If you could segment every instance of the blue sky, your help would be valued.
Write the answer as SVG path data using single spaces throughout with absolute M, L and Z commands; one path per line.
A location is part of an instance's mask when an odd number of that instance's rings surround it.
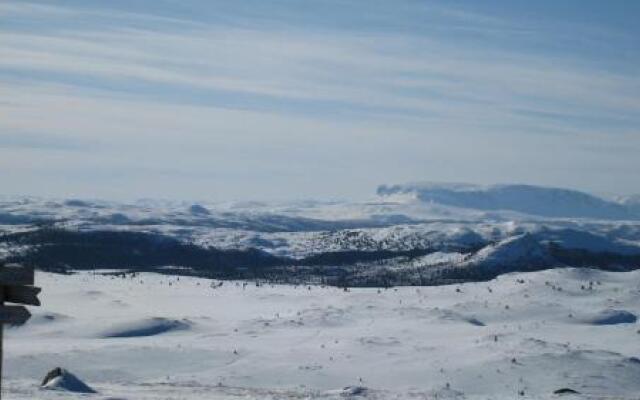
M 640 1 L 348 1 L 211 1 L 207 0 L 17 1 L 3 0 L 0 4 L 0 159 L 2 193 L 46 196 L 130 199 L 148 197 L 210 200 L 369 197 L 378 184 L 414 181 L 460 181 L 484 184 L 513 182 L 580 188 L 594 193 L 640 193 L 640 27 Z

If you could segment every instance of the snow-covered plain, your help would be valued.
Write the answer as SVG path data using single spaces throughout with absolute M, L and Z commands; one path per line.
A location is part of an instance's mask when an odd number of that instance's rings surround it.
M 639 399 L 640 387 L 640 326 L 634 319 L 640 312 L 640 271 L 614 272 L 567 268 L 527 273 L 507 274 L 488 282 L 435 287 L 363 288 L 346 291 L 335 287 L 270 285 L 229 281 L 223 282 L 146 273 L 122 278 L 90 272 L 62 275 L 38 272 L 35 283 L 43 288 L 41 308 L 32 308 L 33 317 L 25 326 L 6 328 L 3 390 L 5 399 L 58 399 L 62 398 L 133 399 L 311 399 L 315 398 L 428 399 L 600 398 Z M 68 369 L 99 393 L 81 395 L 38 388 L 46 372 L 57 366 Z M 558 396 L 552 392 L 566 387 L 582 394 Z

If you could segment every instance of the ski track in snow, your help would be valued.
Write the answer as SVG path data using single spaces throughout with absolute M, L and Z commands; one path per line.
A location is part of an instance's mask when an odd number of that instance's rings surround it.
M 488 282 L 435 287 L 402 287 L 385 290 L 360 288 L 346 292 L 334 287 L 265 285 L 227 281 L 213 289 L 209 280 L 147 273 L 122 278 L 84 272 L 68 276 L 37 272 L 36 284 L 42 287 L 42 307 L 30 309 L 35 316 L 25 326 L 6 328 L 3 390 L 5 399 L 336 399 L 351 398 L 384 399 L 474 399 L 561 398 L 552 391 L 563 388 L 576 389 L 581 395 L 566 395 L 562 398 L 601 398 L 638 399 L 640 388 L 640 325 L 631 317 L 640 315 L 640 271 L 616 273 L 582 269 L 558 269 L 531 273 L 507 274 Z M 90 396 L 42 390 L 37 387 L 47 371 L 58 366 L 66 368 L 99 392 Z

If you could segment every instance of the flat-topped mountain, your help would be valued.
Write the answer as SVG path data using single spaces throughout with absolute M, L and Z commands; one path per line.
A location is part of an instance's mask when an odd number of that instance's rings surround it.
M 466 184 L 430 183 L 413 183 L 415 184 L 383 185 L 378 187 L 377 193 L 382 196 L 402 195 L 411 196 L 417 200 L 428 203 L 432 203 L 461 208 L 491 211 L 510 211 L 546 217 L 563 218 L 587 218 L 620 220 L 627 219 L 640 219 L 637 204 L 629 199 L 619 202 L 602 198 L 576 190 L 516 184 L 483 186 Z

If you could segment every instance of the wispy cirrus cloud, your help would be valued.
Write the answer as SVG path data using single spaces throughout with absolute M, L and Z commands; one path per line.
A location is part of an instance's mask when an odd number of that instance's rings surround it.
M 41 36 L 30 34 L 8 34 L 4 36 L 6 44 L 0 51 L 0 66 L 6 76 L 28 80 L 56 81 L 83 87 L 94 87 L 161 100 L 177 99 L 181 102 L 210 102 L 215 106 L 231 105 L 240 108 L 268 109 L 280 105 L 281 111 L 315 112 L 317 108 L 338 110 L 346 107 L 367 114 L 377 114 L 385 110 L 394 115 L 416 115 L 451 117 L 459 106 L 479 117 L 517 119 L 522 115 L 510 112 L 514 105 L 536 112 L 561 112 L 565 109 L 575 116 L 581 111 L 592 120 L 594 108 L 608 115 L 638 112 L 638 80 L 632 76 L 623 76 L 581 68 L 573 65 L 553 66 L 550 60 L 524 55 L 515 55 L 497 50 L 481 52 L 444 45 L 429 39 L 395 36 L 362 39 L 358 37 L 310 34 L 298 39 L 274 32 L 210 30 L 188 35 L 154 33 L 145 31 L 126 30 L 118 33 L 90 35 L 86 38 Z
M 50 150 L 73 151 L 81 151 L 97 147 L 94 143 L 80 139 L 72 139 L 67 136 L 25 132 L 17 132 L 13 133 L 0 133 L 0 148 L 11 149 L 27 149 Z

